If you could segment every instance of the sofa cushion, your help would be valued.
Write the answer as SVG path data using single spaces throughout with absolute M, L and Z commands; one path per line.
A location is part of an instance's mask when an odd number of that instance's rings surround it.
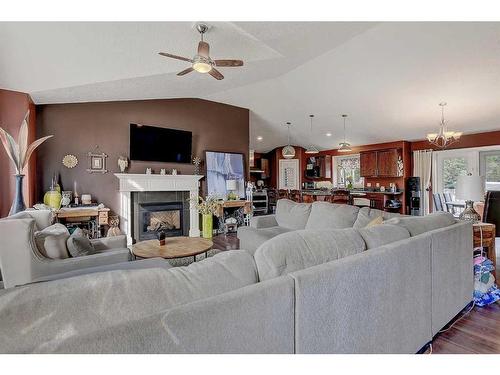
M 354 223 L 353 228 L 358 229 L 366 227 L 369 223 L 378 217 L 382 217 L 385 220 L 395 217 L 402 216 L 397 213 L 391 213 L 380 210 L 367 207 L 362 207 L 359 211 L 356 219 Z
M 357 219 L 359 208 L 355 206 L 343 204 L 337 204 L 326 202 L 314 202 L 312 205 L 311 212 L 305 229 L 333 229 L 352 228 L 354 223 Z
M 404 227 L 408 230 L 411 236 L 416 236 L 423 233 L 452 225 L 456 223 L 456 221 L 452 214 L 447 212 L 438 212 L 423 216 L 406 216 L 396 217 L 385 221 L 384 224 L 392 224 Z
M 96 250 L 90 240 L 86 237 L 81 229 L 77 228 L 70 236 L 67 240 L 67 249 L 71 257 L 85 256 L 90 255 L 96 253 Z
M 247 251 L 251 254 L 254 254 L 258 247 L 265 242 L 270 239 L 279 235 L 279 234 L 286 233 L 292 231 L 289 229 L 277 226 L 273 227 L 256 229 L 256 228 L 243 226 L 238 228 L 237 232 L 237 236 L 240 242 L 239 244 L 239 248 Z
M 285 274 L 334 260 L 361 252 L 365 249 L 365 242 L 358 232 L 351 228 L 346 229 L 318 230 L 300 230 L 282 234 L 262 244 L 256 251 L 254 256 L 259 275 L 261 281 L 273 278 Z
M 311 204 L 307 203 L 297 203 L 287 199 L 281 199 L 277 201 L 276 212 L 276 220 L 279 226 L 289 229 L 294 230 L 304 229 L 308 220 L 310 214 L 311 208 Z
M 246 252 L 237 250 L 224 252 L 185 267 L 136 269 L 132 270 L 121 270 L 97 273 L 25 286 L 11 289 L 0 296 L 0 337 L 9 339 L 0 341 L 0 353 L 13 352 L 15 353 L 58 350 L 63 351 L 64 341 L 83 333 L 98 332 L 111 326 L 149 316 L 171 308 L 231 291 L 257 282 L 257 273 L 253 257 Z
M 404 239 L 410 238 L 410 233 L 406 228 L 395 225 L 388 224 L 384 225 L 376 225 L 359 229 L 357 230 L 365 242 L 367 249 L 371 249 L 375 248 L 394 242 Z
M 67 249 L 67 240 L 69 237 L 68 229 L 62 224 L 56 223 L 34 234 L 35 241 L 38 251 L 44 256 L 51 259 L 64 259 L 69 257 Z

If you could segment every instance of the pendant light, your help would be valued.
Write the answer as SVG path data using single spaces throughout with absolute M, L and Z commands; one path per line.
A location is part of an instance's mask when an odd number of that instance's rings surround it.
M 449 146 L 454 143 L 458 142 L 463 132 L 459 132 L 451 131 L 447 130 L 447 124 L 444 118 L 444 108 L 447 104 L 446 101 L 438 104 L 441 108 L 441 120 L 439 124 L 439 129 L 438 133 L 431 133 L 427 134 L 427 139 L 429 143 L 439 148 L 443 149 Z
M 351 152 L 352 150 L 350 146 L 350 143 L 346 142 L 346 121 L 347 115 L 345 114 L 340 115 L 343 117 L 344 136 L 344 141 L 340 143 L 339 144 L 340 148 L 339 146 L 338 152 Z
M 291 159 L 295 157 L 296 151 L 295 153 L 295 149 L 290 143 L 290 129 L 291 123 L 289 122 L 286 123 L 288 134 L 288 142 L 287 146 L 283 147 L 282 152 L 282 156 L 287 159 Z
M 305 153 L 308 154 L 314 154 L 319 153 L 319 151 L 315 146 L 311 144 L 306 150 Z M 310 114 L 312 115 L 309 115 L 310 119 L 310 123 L 311 135 L 312 138 L 312 124 L 314 115 Z

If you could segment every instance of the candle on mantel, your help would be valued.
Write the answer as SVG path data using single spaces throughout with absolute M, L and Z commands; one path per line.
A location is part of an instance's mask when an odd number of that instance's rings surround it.
M 79 198 L 77 190 L 77 183 L 75 179 L 74 184 L 74 201 L 75 205 L 78 205 L 79 203 Z

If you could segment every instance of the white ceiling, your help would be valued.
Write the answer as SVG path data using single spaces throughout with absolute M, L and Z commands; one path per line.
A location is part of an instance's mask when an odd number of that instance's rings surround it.
M 226 79 L 218 81 L 207 75 L 194 73 L 178 78 L 175 73 L 187 67 L 186 63 L 161 57 L 156 52 L 163 51 L 190 57 L 194 54 L 199 37 L 190 22 L 143 23 L 0 23 L 0 87 L 29 93 L 37 104 L 95 101 L 185 97 L 201 97 L 251 109 L 251 147 L 259 151 L 266 151 L 286 142 L 285 121 L 292 121 L 292 138 L 295 144 L 304 145 L 311 143 L 322 149 L 335 148 L 342 138 L 341 113 L 348 113 L 347 140 L 355 145 L 404 139 L 421 139 L 426 132 L 435 130 L 440 116 L 438 102 L 448 101 L 446 116 L 452 129 L 468 133 L 500 129 L 500 23 L 371 23 L 349 22 L 215 22 L 206 37 L 213 58 L 241 58 L 246 62 L 243 68 L 220 68 Z M 314 127 L 311 135 L 308 116 L 315 113 Z M 326 132 L 333 132 L 333 137 L 325 137 Z

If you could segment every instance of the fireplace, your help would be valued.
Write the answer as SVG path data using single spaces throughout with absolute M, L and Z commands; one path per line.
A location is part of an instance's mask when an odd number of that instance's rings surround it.
M 183 235 L 183 206 L 182 202 L 162 202 L 158 203 L 144 203 L 139 205 L 138 239 L 141 240 L 156 239 L 159 232 L 163 232 L 170 237 Z

